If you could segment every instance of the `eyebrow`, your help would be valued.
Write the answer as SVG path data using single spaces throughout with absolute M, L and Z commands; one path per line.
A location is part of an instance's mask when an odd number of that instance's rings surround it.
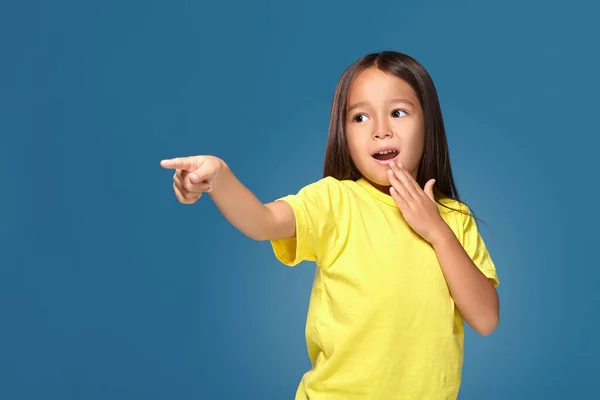
M 404 103 L 410 105 L 414 107 L 414 104 L 409 100 L 404 98 L 400 98 L 398 99 L 394 99 L 389 101 L 389 103 Z M 358 102 L 353 104 L 348 108 L 347 112 L 349 112 L 354 109 L 362 106 L 366 106 L 368 103 L 365 101 L 361 102 Z

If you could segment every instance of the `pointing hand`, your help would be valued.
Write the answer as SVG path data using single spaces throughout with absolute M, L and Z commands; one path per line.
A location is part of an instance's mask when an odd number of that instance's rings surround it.
M 176 197 L 182 204 L 193 204 L 201 197 L 203 192 L 211 192 L 218 181 L 223 164 L 219 158 L 211 156 L 192 156 L 161 160 L 161 167 L 168 169 L 175 169 L 173 186 Z

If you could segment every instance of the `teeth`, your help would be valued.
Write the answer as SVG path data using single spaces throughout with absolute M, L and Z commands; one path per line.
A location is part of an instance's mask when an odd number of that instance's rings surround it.
M 394 150 L 383 150 L 385 151 L 380 151 L 375 154 L 379 154 L 384 155 L 386 154 L 393 153 L 397 152 Z

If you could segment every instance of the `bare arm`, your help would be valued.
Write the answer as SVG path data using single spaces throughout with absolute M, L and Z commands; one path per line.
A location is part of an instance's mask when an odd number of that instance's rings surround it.
M 494 331 L 499 321 L 499 299 L 496 289 L 492 283 L 475 265 L 452 231 L 448 228 L 440 238 L 432 243 L 454 301 L 463 317 L 472 328 L 482 335 L 489 335 Z
M 434 179 L 429 179 L 422 190 L 411 174 L 404 166 L 391 163 L 389 175 L 392 186 L 391 194 L 409 225 L 433 246 L 453 299 L 461 314 L 470 326 L 482 335 L 489 335 L 496 327 L 499 320 L 499 301 L 496 289 L 490 281 L 475 264 L 454 233 L 441 216 L 435 201 L 433 190 Z
M 281 201 L 264 204 L 245 186 L 241 183 L 226 164 L 222 161 L 222 168 L 218 182 L 209 194 L 212 199 L 225 218 L 236 228 L 250 238 L 257 240 L 271 240 L 295 237 L 295 216 L 290 205 Z
M 282 201 L 264 204 L 258 200 L 256 196 L 237 179 L 224 161 L 214 156 L 192 156 L 161 160 L 161 167 L 168 169 L 175 169 L 173 188 L 176 196 L 182 204 L 194 204 L 204 193 L 208 193 L 220 211 L 231 224 L 247 236 L 256 240 L 273 240 L 294 237 L 296 226 L 295 215 L 290 205 Z

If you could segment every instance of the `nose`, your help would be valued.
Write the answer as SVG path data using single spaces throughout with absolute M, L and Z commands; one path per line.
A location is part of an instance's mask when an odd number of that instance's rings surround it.
M 379 140 L 389 138 L 391 138 L 393 135 L 391 127 L 387 124 L 383 123 L 378 124 L 378 125 L 373 133 L 373 138 Z

